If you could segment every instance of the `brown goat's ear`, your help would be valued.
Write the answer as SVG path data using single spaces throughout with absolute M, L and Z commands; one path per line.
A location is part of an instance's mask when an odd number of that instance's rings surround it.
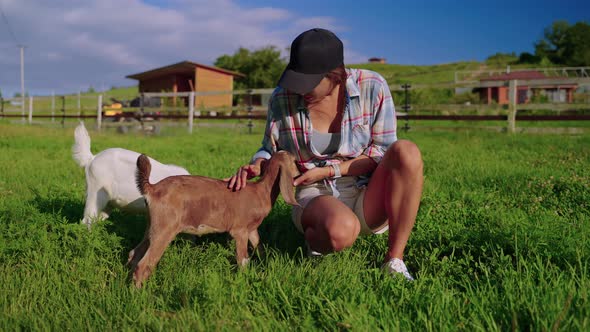
M 281 194 L 286 203 L 295 206 L 299 206 L 295 198 L 293 184 L 294 177 L 296 176 L 298 171 L 294 165 L 284 164 L 284 163 L 280 165 L 280 178 L 279 183 Z

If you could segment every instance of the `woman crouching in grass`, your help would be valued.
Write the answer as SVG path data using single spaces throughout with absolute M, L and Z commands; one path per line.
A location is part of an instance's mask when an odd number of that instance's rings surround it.
M 301 207 L 295 207 L 292 212 L 293 221 L 298 230 L 304 234 L 309 254 L 316 255 L 340 251 L 351 246 L 360 234 L 379 234 L 389 230 L 388 247 L 383 268 L 393 274 L 400 274 L 409 280 L 414 280 L 403 261 L 403 254 L 417 215 L 423 184 L 423 164 L 420 151 L 413 142 L 397 139 L 395 109 L 387 82 L 379 74 L 367 70 L 345 69 L 343 61 L 343 44 L 332 32 L 322 29 L 312 29 L 301 34 L 291 44 L 290 61 L 270 99 L 265 133 L 261 147 L 248 165 L 242 166 L 228 181 L 228 189 L 239 190 L 247 185 L 247 180 L 260 175 L 265 162 L 277 150 L 286 150 L 295 155 L 302 175 L 295 180 L 296 197 Z

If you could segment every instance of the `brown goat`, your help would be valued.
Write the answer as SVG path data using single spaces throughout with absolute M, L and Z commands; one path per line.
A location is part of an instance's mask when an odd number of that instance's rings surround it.
M 232 191 L 227 188 L 227 182 L 220 180 L 199 176 L 170 176 L 155 184 L 148 183 L 151 167 L 148 157 L 144 155 L 138 156 L 136 179 L 137 186 L 147 203 L 149 214 L 149 223 L 142 242 L 129 253 L 129 261 L 135 286 L 139 288 L 152 272 L 169 244 L 179 233 L 188 233 L 198 235 L 212 233 L 229 232 L 236 242 L 237 263 L 244 267 L 248 262 L 248 240 L 255 250 L 259 243 L 258 227 L 270 211 L 280 192 L 287 204 L 298 205 L 293 194 L 293 178 L 299 174 L 292 155 L 280 150 L 267 163 L 263 176 L 256 182 L 250 183 L 239 191 Z

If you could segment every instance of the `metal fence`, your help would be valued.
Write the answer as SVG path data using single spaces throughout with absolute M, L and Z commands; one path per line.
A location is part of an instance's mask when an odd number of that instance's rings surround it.
M 252 132 L 253 120 L 266 120 L 267 102 L 274 89 L 250 89 L 229 91 L 163 93 L 142 93 L 124 102 L 108 94 L 32 97 L 27 97 L 25 108 L 20 104 L 21 98 L 0 99 L 0 118 L 21 118 L 24 123 L 33 123 L 33 119 L 45 119 L 53 122 L 60 121 L 64 126 L 66 119 L 96 119 L 97 128 L 135 121 L 143 127 L 146 122 L 157 120 L 169 120 L 186 124 L 187 130 L 192 133 L 195 119 L 234 119 L 245 120 L 248 131 Z M 505 121 L 507 130 L 511 132 L 515 131 L 517 121 L 567 121 L 590 120 L 590 102 L 573 104 L 561 103 L 533 104 L 518 104 L 516 91 L 519 84 L 530 84 L 530 82 L 513 80 L 498 83 L 509 87 L 509 105 L 499 105 L 467 104 L 435 104 L 431 105 L 413 104 L 409 98 L 411 89 L 439 88 L 439 85 L 417 85 L 406 84 L 389 87 L 393 91 L 403 91 L 401 100 L 396 100 L 398 121 L 406 121 L 401 129 L 410 129 L 409 121 L 432 120 L 467 121 Z M 234 106 L 210 107 L 198 107 L 195 103 L 195 97 L 231 94 L 234 99 Z M 527 114 L 532 110 L 546 110 L 548 114 Z

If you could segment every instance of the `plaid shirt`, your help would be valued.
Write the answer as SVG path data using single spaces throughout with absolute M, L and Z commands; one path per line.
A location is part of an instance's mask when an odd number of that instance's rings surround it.
M 279 150 L 286 150 L 295 155 L 300 170 L 304 172 L 315 167 L 321 167 L 342 162 L 344 160 L 355 158 L 362 154 L 366 155 L 379 163 L 388 147 L 397 140 L 395 108 L 388 85 L 384 78 L 376 72 L 359 69 L 346 69 L 348 76 L 346 83 L 347 99 L 342 120 L 340 145 L 336 153 L 329 155 L 320 154 L 311 143 L 313 139 L 313 129 L 308 110 L 301 95 L 288 92 L 280 87 L 276 88 L 270 99 L 265 134 L 262 142 L 262 146 L 254 156 L 253 160 L 260 158 L 269 159 L 272 154 Z M 362 186 L 368 182 L 368 177 L 359 177 L 357 185 Z

